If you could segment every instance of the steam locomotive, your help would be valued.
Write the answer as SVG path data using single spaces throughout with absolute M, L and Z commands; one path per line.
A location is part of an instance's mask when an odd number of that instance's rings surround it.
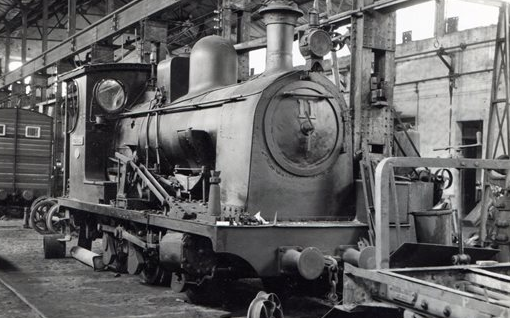
M 179 291 L 186 289 L 198 294 L 213 282 L 224 278 L 261 277 L 267 285 L 287 279 L 322 284 L 330 291 L 329 297 L 335 299 L 339 260 L 347 249 L 356 247 L 368 237 L 368 227 L 360 197 L 360 183 L 354 179 L 351 112 L 338 89 L 321 71 L 321 59 L 331 48 L 330 35 L 317 28 L 307 33 L 303 50 L 308 56 L 307 69 L 297 70 L 292 67 L 292 44 L 297 18 L 303 14 L 292 1 L 273 0 L 260 11 L 267 26 L 267 60 L 265 73 L 238 84 L 237 53 L 229 41 L 217 36 L 207 36 L 196 43 L 189 58 L 173 57 L 153 66 L 145 64 L 114 64 L 86 65 L 64 75 L 61 79 L 67 83 L 67 133 L 65 172 L 66 190 L 48 220 L 50 227 L 60 224 L 60 229 L 67 234 L 74 230 L 79 232 L 78 245 L 89 250 L 94 239 L 102 238 L 104 264 L 132 274 L 140 274 L 147 283 L 170 282 L 172 289 Z M 403 234 L 412 237 L 407 217 L 413 203 L 406 203 L 399 209 Z M 402 183 L 407 194 L 423 190 L 410 183 Z M 423 208 L 432 206 L 432 195 L 421 194 Z

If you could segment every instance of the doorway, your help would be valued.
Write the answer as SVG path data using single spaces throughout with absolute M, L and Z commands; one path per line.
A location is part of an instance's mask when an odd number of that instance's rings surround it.
M 463 173 L 462 181 L 462 198 L 463 210 L 466 215 L 473 210 L 480 199 L 481 191 L 481 169 L 465 169 Z M 476 136 L 477 132 L 483 133 L 483 121 L 479 120 L 475 121 L 466 121 L 460 122 L 462 145 L 472 145 L 477 143 L 477 140 Z M 481 145 L 476 147 L 469 147 L 464 149 L 462 154 L 465 158 L 476 159 L 482 158 L 482 149 Z

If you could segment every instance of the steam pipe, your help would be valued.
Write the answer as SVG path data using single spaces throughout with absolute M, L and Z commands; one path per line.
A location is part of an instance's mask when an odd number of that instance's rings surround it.
M 293 66 L 292 49 L 294 37 L 294 29 L 297 23 L 297 19 L 303 15 L 302 11 L 298 9 L 297 5 L 293 1 L 283 0 L 273 0 L 264 8 L 259 11 L 262 16 L 266 25 L 267 40 L 266 63 L 266 68 L 265 73 L 274 73 L 292 70 Z

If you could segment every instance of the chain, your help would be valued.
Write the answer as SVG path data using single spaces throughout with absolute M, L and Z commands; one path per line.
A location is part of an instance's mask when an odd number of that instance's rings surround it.
M 330 285 L 330 291 L 327 295 L 327 298 L 331 301 L 335 303 L 338 302 L 338 296 L 337 291 L 338 281 L 339 283 L 338 274 L 339 270 L 337 261 L 332 257 L 328 256 L 326 256 L 326 261 L 331 264 L 327 265 L 328 276 L 328 280 Z

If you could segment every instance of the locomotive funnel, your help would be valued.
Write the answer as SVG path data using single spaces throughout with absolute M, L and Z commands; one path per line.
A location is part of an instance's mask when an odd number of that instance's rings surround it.
M 292 70 L 293 66 L 292 49 L 294 38 L 294 29 L 297 23 L 297 19 L 303 15 L 302 11 L 298 7 L 293 1 L 283 0 L 273 0 L 265 7 L 259 11 L 262 16 L 266 25 L 267 40 L 266 63 L 266 68 L 265 73 L 274 73 Z

